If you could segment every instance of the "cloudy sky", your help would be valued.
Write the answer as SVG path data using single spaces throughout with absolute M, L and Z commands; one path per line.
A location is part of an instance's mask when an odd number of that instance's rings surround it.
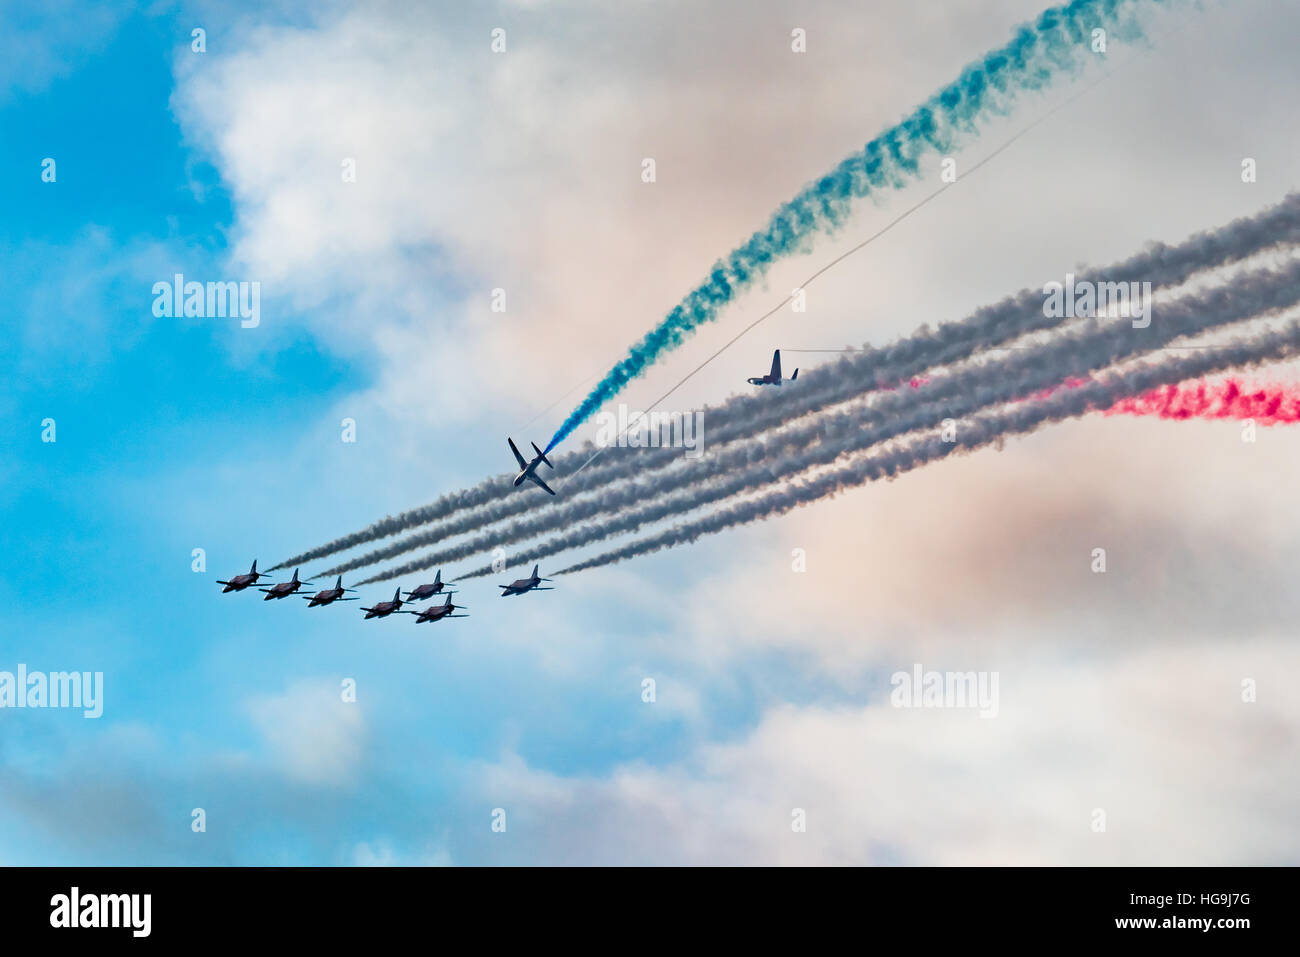
M 362 622 L 355 605 L 317 609 L 220 592 L 214 581 L 285 557 L 504 470 L 504 435 L 543 442 L 586 386 L 786 200 L 932 94 L 1041 10 L 1043 0 L 972 0 L 951 11 L 897 0 L 846 2 L 144 3 L 99 7 L 63 0 L 36 8 L 0 5 L 0 289 L 5 301 L 0 479 L 0 670 L 103 671 L 104 717 L 65 710 L 0 710 L 0 864 L 98 864 L 1262 864 L 1300 861 L 1298 592 L 1297 432 L 1276 426 L 1243 443 L 1240 424 L 1091 416 L 672 551 L 561 579 L 553 592 L 499 602 L 491 578 L 464 585 L 473 618 L 414 628 L 409 620 Z M 672 396 L 674 409 L 717 403 L 765 370 L 771 352 L 882 343 L 1027 288 L 1256 211 L 1295 188 L 1300 135 L 1294 120 L 1300 10 L 1286 0 L 1141 3 L 1145 34 L 988 124 L 956 158 L 959 171 L 1092 82 L 1102 81 L 811 289 L 807 313 L 774 316 Z M 621 396 L 642 409 L 825 261 L 874 232 L 937 185 L 937 165 L 912 187 L 864 201 L 844 229 L 791 258 Z M 261 323 L 153 316 L 151 286 L 175 275 L 261 283 Z M 999 674 L 999 714 L 891 707 L 890 675 L 918 666 Z M 1093 549 L 1107 549 L 1106 574 L 1091 572 Z M 791 52 L 792 29 L 806 30 L 807 53 Z M 1294 368 L 1255 374 L 1294 382 Z

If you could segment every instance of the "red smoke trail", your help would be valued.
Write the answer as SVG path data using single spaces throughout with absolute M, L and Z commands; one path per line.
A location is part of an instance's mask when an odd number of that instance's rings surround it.
M 1106 411 L 1106 415 L 1138 415 L 1180 420 L 1193 419 L 1253 419 L 1260 425 L 1294 424 L 1300 421 L 1300 384 L 1248 386 L 1236 380 L 1229 379 L 1215 382 L 1193 382 L 1163 387 L 1133 398 L 1122 400 Z

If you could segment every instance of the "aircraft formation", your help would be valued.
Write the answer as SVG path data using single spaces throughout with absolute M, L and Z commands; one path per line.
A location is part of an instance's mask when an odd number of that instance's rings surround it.
M 467 610 L 467 606 L 454 603 L 451 597 L 456 592 L 446 588 L 439 569 L 433 582 L 422 584 L 406 592 L 404 600 L 400 586 L 396 589 L 391 600 L 382 601 L 369 608 L 361 608 L 365 620 L 403 613 L 416 616 L 416 623 L 436 622 L 444 619 L 470 617 L 456 612 Z M 248 573 L 216 582 L 224 586 L 223 593 L 238 592 L 254 587 L 264 593 L 264 601 L 295 596 L 308 601 L 308 608 L 332 604 L 337 601 L 361 600 L 346 594 L 356 590 L 342 586 L 341 574 L 333 587 L 308 594 L 298 589 L 315 583 L 300 579 L 297 568 L 289 581 L 263 587 L 258 581 L 271 576 L 258 570 L 255 559 Z M 540 587 L 542 582 L 552 581 L 539 575 L 539 566 L 535 565 L 530 576 L 497 587 L 503 589 L 501 597 L 525 594 L 530 591 L 554 590 L 549 587 Z M 444 597 L 443 603 L 429 605 L 419 611 L 403 607 L 442 593 Z
M 422 584 L 403 594 L 399 585 L 391 600 L 381 601 L 368 608 L 361 608 L 365 620 L 388 617 L 400 613 L 415 615 L 417 623 L 435 622 L 447 618 L 470 617 L 454 613 L 468 608 L 453 603 L 451 596 L 456 592 L 445 589 L 439 569 L 433 582 Z M 315 583 L 299 579 L 299 571 L 295 568 L 291 580 L 263 587 L 260 580 L 270 577 L 268 573 L 258 572 L 256 559 L 247 573 L 216 582 L 223 586 L 223 593 L 238 592 L 254 587 L 264 593 L 264 600 L 276 600 L 294 596 L 307 600 L 309 608 L 328 605 L 340 601 L 355 601 L 361 599 L 347 595 L 356 590 L 343 586 L 341 575 L 337 577 L 334 586 L 311 594 L 300 592 L 301 587 Z M 542 463 L 553 470 L 554 466 L 536 443 L 530 443 L 535 454 L 531 460 L 525 459 L 512 439 L 508 437 L 507 441 L 519 470 L 513 480 L 514 488 L 529 480 L 553 497 L 557 493 L 536 473 Z M 534 565 L 531 575 L 497 587 L 502 589 L 501 597 L 510 597 L 534 591 L 554 590 L 540 584 L 552 580 L 539 576 L 539 565 Z M 797 379 L 798 369 L 786 380 L 782 375 L 779 349 L 774 352 L 770 372 L 762 377 L 752 377 L 747 380 L 752 386 L 777 385 Z M 443 593 L 444 603 L 429 605 L 420 611 L 403 607 L 427 599 Z

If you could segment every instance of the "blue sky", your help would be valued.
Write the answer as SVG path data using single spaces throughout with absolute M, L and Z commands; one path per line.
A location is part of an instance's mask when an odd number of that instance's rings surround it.
M 8 807 L 6 863 L 339 862 L 335 840 L 364 838 L 387 818 L 449 797 L 449 762 L 496 752 L 504 725 L 514 725 L 521 749 L 563 769 L 603 766 L 639 746 L 634 712 L 613 706 L 620 689 L 583 689 L 583 726 L 574 726 L 572 711 L 552 712 L 552 696 L 572 692 L 519 670 L 482 675 L 473 646 L 463 635 L 420 640 L 358 627 L 351 605 L 308 616 L 304 607 L 266 606 L 250 594 L 220 598 L 213 579 L 242 571 L 256 554 L 266 568 L 292 532 L 302 535 L 305 508 L 325 508 L 327 530 L 340 528 L 338 515 L 368 520 L 376 509 L 276 467 L 283 434 L 336 430 L 321 414 L 334 398 L 365 386 L 371 370 L 302 330 L 303 317 L 277 311 L 274 323 L 291 331 L 270 346 L 233 344 L 243 332 L 234 321 L 152 318 L 152 282 L 177 270 L 202 278 L 221 268 L 232 217 L 231 199 L 212 166 L 188 149 L 169 107 L 172 57 L 188 42 L 188 28 L 178 14 L 133 14 L 120 23 L 104 46 L 38 92 L 17 94 L 4 102 L 2 174 L 11 185 L 0 221 L 16 348 L 3 352 L 7 430 L 3 515 L 6 561 L 2 572 L 9 668 L 103 671 L 107 711 L 98 722 L 54 710 L 5 723 L 3 761 L 47 775 L 82 777 L 87 801 L 130 779 L 160 816 L 171 815 L 174 836 L 157 817 L 88 845 L 79 830 L 26 828 L 22 810 Z M 284 690 L 287 674 L 356 677 L 364 701 L 391 696 L 391 707 L 368 710 L 374 736 L 403 751 L 355 796 L 329 810 L 328 841 L 288 827 L 275 799 L 219 826 L 224 789 L 213 756 L 229 749 L 259 761 L 264 744 L 241 706 L 247 697 Z M 191 806 L 209 806 L 219 838 L 185 847 Z M 192 573 L 190 549 L 206 548 L 209 573 Z M 56 158 L 57 182 L 40 182 L 40 159 Z M 584 722 L 598 713 L 607 731 L 592 739 Z M 41 442 L 41 422 L 55 419 L 57 442 Z M 149 739 L 146 748 L 117 738 L 137 731 Z M 564 745 L 574 734 L 584 739 L 581 752 Z M 396 807 L 369 806 L 380 792 Z
M 409 620 L 362 622 L 355 605 L 317 609 L 221 592 L 215 583 L 502 471 L 505 435 L 627 346 L 777 204 L 938 87 L 1041 6 L 1029 0 L 984 0 L 943 35 L 902 1 L 885 10 L 898 41 L 860 55 L 877 31 L 820 2 L 797 11 L 811 30 L 814 69 L 784 57 L 789 15 L 777 4 L 720 4 L 701 34 L 670 27 L 685 9 L 618 20 L 581 5 L 492 4 L 467 19 L 449 5 L 147 5 L 113 16 L 70 2 L 41 13 L 2 8 L 0 288 L 6 307 L 0 402 L 0 669 L 103 671 L 104 717 L 57 710 L 0 711 L 0 864 L 271 864 L 643 862 L 1256 862 L 1300 848 L 1294 826 L 1274 847 L 1245 821 L 1275 793 L 1254 767 L 1187 761 L 1147 788 L 1143 770 L 1178 737 L 1128 692 L 1155 672 L 1166 709 L 1193 709 L 1242 669 L 1290 675 L 1297 661 L 1267 609 L 1242 612 L 1201 584 L 1235 574 L 1255 546 L 1290 557 L 1270 516 L 1224 500 L 1272 501 L 1299 448 L 1284 438 L 1261 445 L 1258 471 L 1223 452 L 1223 430 L 1145 422 L 1086 423 L 693 545 L 565 580 L 556 591 L 501 602 L 489 577 L 464 586 L 472 618 L 416 628 Z M 1097 135 L 1043 130 L 967 192 L 902 228 L 875 258 L 829 278 L 808 329 L 777 324 L 681 393 L 684 408 L 719 399 L 765 366 L 772 347 L 887 339 L 1086 261 L 1109 262 L 1150 238 L 1174 240 L 1285 193 L 1296 151 L 1283 84 L 1290 48 L 1259 28 L 1275 11 L 1262 0 L 1239 17 L 1219 17 L 1194 52 L 1240 65 L 1239 96 L 1257 107 L 1223 116 L 1209 143 L 1175 70 L 1190 54 L 1176 46 L 1134 86 L 1102 92 L 1071 119 Z M 911 725 L 881 706 L 890 672 L 918 660 L 1006 669 L 1006 721 Z M 174 275 L 262 282 L 262 322 L 153 317 L 151 286 Z M 658 394 L 809 268 L 802 258 L 627 392 L 634 409 Z M 1129 551 L 1135 573 L 1101 596 L 1061 585 L 1099 536 Z M 1138 826 L 1101 848 L 1072 823 L 1100 800 L 1116 801 L 1171 849 L 1155 861 Z M 1150 597 L 1191 562 L 1178 621 L 1219 625 L 1233 644 L 1166 631 Z M 1182 715 L 1219 743 L 1238 741 L 1246 719 L 1210 704 Z M 1254 195 L 1217 182 L 1247 148 L 1274 172 Z M 509 25 L 513 59 L 495 74 L 478 40 L 493 23 Z M 635 175 L 647 150 L 661 157 L 663 192 L 647 195 Z M 866 211 L 824 254 L 879 227 L 894 207 Z M 793 845 L 787 820 L 796 805 L 824 823 Z M 339 157 L 359 158 L 359 189 L 337 192 Z M 1213 838 L 1182 825 L 1230 809 Z M 511 312 L 488 314 L 487 290 L 509 287 Z M 190 29 L 207 26 L 209 53 L 190 52 Z M 811 572 L 791 574 L 791 549 L 807 549 Z M 1170 816 L 1170 794 L 1208 793 Z M 489 829 L 493 807 L 511 815 L 506 836 Z M 1196 557 L 1165 551 L 1173 527 Z M 357 420 L 357 443 L 340 441 L 342 418 Z M 191 809 L 207 811 L 207 833 L 191 832 Z M 57 182 L 41 182 L 42 158 L 57 160 Z M 641 701 L 643 678 L 657 680 L 658 702 Z M 1081 204 L 1079 181 L 1110 201 Z M 357 703 L 340 700 L 343 680 L 356 680 Z M 1156 136 L 1111 135 L 1127 121 Z

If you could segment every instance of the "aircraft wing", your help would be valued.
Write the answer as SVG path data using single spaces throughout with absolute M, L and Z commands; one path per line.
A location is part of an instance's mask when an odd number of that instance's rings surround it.
M 512 439 L 508 438 L 509 445 L 520 468 L 522 469 L 527 467 L 527 463 L 515 445 Z
M 540 478 L 535 474 L 530 473 L 528 476 L 532 481 L 551 495 L 556 495 L 556 493 Z

